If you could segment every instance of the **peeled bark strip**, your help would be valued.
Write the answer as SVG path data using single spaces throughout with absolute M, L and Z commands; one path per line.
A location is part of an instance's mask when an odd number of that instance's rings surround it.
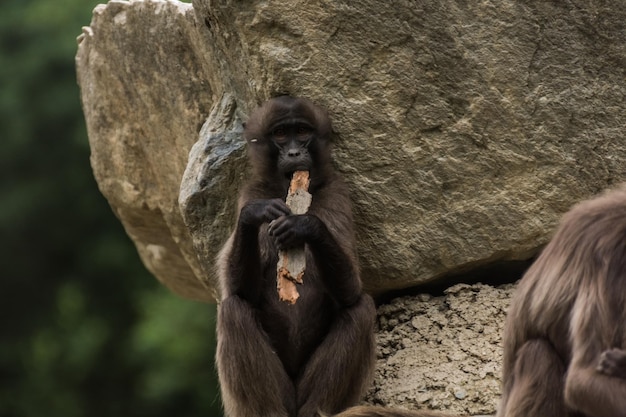
M 294 305 L 299 296 L 295 283 L 302 284 L 302 280 L 306 266 L 305 247 L 279 251 L 279 260 L 277 266 L 277 287 L 280 300 Z M 305 214 L 310 206 L 312 198 L 311 194 L 307 192 L 309 184 L 309 175 L 308 171 L 296 171 L 293 176 L 286 201 L 287 206 L 290 208 L 293 214 Z

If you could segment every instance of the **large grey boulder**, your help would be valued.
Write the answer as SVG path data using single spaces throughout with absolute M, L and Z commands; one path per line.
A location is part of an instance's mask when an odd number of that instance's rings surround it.
M 244 147 L 239 136 L 241 122 L 255 105 L 278 93 L 306 96 L 329 109 L 336 132 L 335 161 L 352 188 L 363 279 L 371 293 L 409 287 L 494 262 L 529 258 L 546 243 L 560 215 L 575 202 L 626 178 L 626 149 L 623 137 L 626 108 L 626 3 L 602 1 L 554 2 L 534 1 L 460 2 L 452 1 L 394 2 L 393 6 L 373 0 L 346 0 L 313 2 L 273 1 L 195 0 L 193 5 L 170 1 L 114 1 L 96 8 L 90 27 L 83 30 L 77 56 L 77 71 L 92 150 L 92 162 L 98 183 L 136 245 L 144 262 L 164 284 L 186 297 L 211 301 L 215 295 L 213 260 L 233 223 L 236 192 L 246 175 Z

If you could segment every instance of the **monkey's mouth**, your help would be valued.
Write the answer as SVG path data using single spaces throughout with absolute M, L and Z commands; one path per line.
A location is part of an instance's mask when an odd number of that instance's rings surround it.
M 285 178 L 290 181 L 295 173 L 295 172 L 300 171 L 310 171 L 309 168 L 303 167 L 299 168 L 298 168 L 285 172 Z

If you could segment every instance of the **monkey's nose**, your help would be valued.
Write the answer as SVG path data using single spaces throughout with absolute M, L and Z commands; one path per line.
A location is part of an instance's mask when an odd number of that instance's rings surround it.
M 299 157 L 301 153 L 299 149 L 289 149 L 288 152 L 288 156 L 291 157 Z

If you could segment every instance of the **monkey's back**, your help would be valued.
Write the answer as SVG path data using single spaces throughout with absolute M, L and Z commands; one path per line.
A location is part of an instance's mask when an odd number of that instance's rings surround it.
M 597 345 L 589 351 L 598 352 L 611 346 L 626 346 L 626 296 L 622 290 L 626 285 L 626 185 L 617 189 L 578 204 L 565 214 L 553 238 L 523 277 L 514 295 L 507 317 L 504 338 L 504 376 L 510 371 L 517 350 L 525 341 L 535 338 L 547 339 L 554 347 L 566 366 L 571 360 L 573 338 L 577 337 Z M 622 323 L 609 329 L 602 327 L 604 323 Z

